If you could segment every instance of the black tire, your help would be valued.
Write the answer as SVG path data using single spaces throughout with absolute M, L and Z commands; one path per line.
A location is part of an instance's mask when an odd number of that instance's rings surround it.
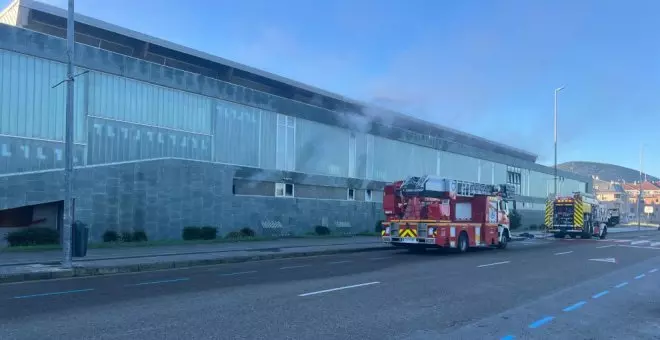
M 508 244 L 509 237 L 509 233 L 507 229 L 503 231 L 504 235 L 503 240 L 502 242 L 501 240 L 497 247 L 499 249 L 506 249 Z
M 469 248 L 469 240 L 467 235 L 468 234 L 463 231 L 460 235 L 458 241 L 457 248 L 458 252 L 463 253 L 467 252 Z
M 564 239 L 565 238 L 565 234 L 561 233 L 555 233 L 553 234 L 554 238 L 560 239 Z

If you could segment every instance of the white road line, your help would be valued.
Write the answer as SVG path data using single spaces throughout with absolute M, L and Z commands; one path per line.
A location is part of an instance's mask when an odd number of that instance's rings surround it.
M 606 246 L 601 246 L 595 248 L 601 249 L 599 248 L 605 248 L 614 247 L 617 245 L 604 245 Z
M 342 290 L 361 287 L 366 286 L 378 284 L 381 282 L 375 281 L 373 282 L 363 283 L 335 288 L 317 291 L 301 294 L 297 296 L 302 297 L 314 295 L 325 293 Z
M 299 268 L 308 267 L 312 265 L 295 265 L 293 266 L 287 266 L 279 268 L 281 270 L 295 269 Z
M 230 273 L 220 274 L 220 276 L 231 276 L 242 275 L 255 273 L 258 271 L 243 271 L 241 272 L 236 272 Z
M 652 247 L 660 246 L 660 242 L 653 242 L 649 245 Z
M 337 261 L 333 262 L 329 262 L 327 263 L 331 265 L 338 264 L 353 262 L 350 260 L 346 260 L 342 261 Z
M 612 240 L 613 242 L 620 243 L 626 243 L 632 241 L 630 240 Z
M 565 251 L 567 252 L 562 252 L 556 253 L 553 255 L 563 255 L 573 253 L 573 251 Z
M 497 265 L 506 264 L 511 262 L 509 261 L 501 261 L 503 262 L 499 262 L 487 264 L 477 266 L 477 268 L 492 266 Z
M 642 240 L 640 241 L 635 241 L 630 243 L 630 245 L 637 245 L 649 243 L 651 242 L 648 240 Z
M 381 260 L 393 258 L 391 256 L 387 256 L 385 257 L 381 257 L 369 258 L 369 260 L 374 260 L 372 261 Z
M 660 250 L 660 248 L 656 247 L 644 246 L 624 245 L 617 245 L 620 247 L 634 248 L 641 249 L 649 249 Z

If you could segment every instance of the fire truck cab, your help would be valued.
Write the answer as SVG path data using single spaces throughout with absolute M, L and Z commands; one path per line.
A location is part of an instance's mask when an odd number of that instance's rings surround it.
M 433 176 L 423 176 L 421 177 L 411 177 L 385 186 L 384 191 L 383 204 L 386 220 L 383 224 L 382 237 L 383 242 L 415 251 L 431 248 L 451 248 L 464 253 L 471 247 L 488 247 L 505 248 L 510 238 L 508 201 L 515 188 L 510 185 L 490 185 Z

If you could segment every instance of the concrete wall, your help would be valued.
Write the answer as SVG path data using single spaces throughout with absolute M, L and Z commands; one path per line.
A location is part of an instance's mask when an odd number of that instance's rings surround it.
M 531 225 L 536 225 L 537 227 L 544 224 L 544 210 L 538 210 L 520 209 L 516 210 L 521 214 L 522 220 L 521 219 L 522 228 L 527 228 Z
M 91 239 L 98 241 L 105 230 L 124 230 L 145 229 L 151 239 L 165 239 L 180 238 L 182 227 L 192 225 L 209 225 L 219 227 L 222 234 L 248 226 L 260 233 L 272 233 L 272 229 L 262 227 L 282 226 L 287 232 L 302 233 L 312 230 L 315 225 L 326 224 L 332 228 L 338 227 L 355 232 L 372 230 L 377 220 L 381 219 L 382 203 L 374 202 L 233 195 L 232 190 L 234 177 L 259 177 L 261 181 L 280 180 L 285 177 L 302 184 L 316 183 L 319 187 L 326 186 L 367 188 L 375 184 L 371 182 L 353 180 L 349 184 L 346 179 L 298 174 L 237 167 L 208 162 L 176 159 L 159 159 L 149 161 L 130 162 L 77 168 L 75 178 L 76 218 L 91 226 Z M 0 176 L 0 209 L 62 200 L 62 171 L 43 171 L 10 176 Z

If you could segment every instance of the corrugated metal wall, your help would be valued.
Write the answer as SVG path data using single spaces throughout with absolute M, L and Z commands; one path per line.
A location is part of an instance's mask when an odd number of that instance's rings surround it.
M 52 87 L 66 79 L 66 68 L 64 64 L 11 52 L 0 50 L 0 134 L 57 141 L 64 141 L 65 117 L 66 84 L 62 83 L 54 88 Z M 76 96 L 75 101 L 75 142 L 84 142 L 84 96 Z M 79 77 L 75 83 L 75 89 L 77 93 L 84 93 L 85 80 Z
M 409 175 L 432 174 L 485 183 L 503 183 L 507 180 L 505 165 L 357 132 L 204 96 L 171 89 L 145 82 L 93 71 L 76 78 L 75 117 L 76 164 L 95 164 L 163 157 L 175 157 L 316 174 L 390 181 L 404 178 Z M 27 171 L 62 167 L 65 107 L 65 84 L 51 88 L 65 78 L 65 64 L 6 51 L 0 49 L 0 173 Z M 548 194 L 546 184 L 551 175 L 532 172 L 527 179 L 530 196 L 544 197 Z M 567 179 L 562 187 L 563 191 L 583 190 L 584 183 Z
M 18 1 L 14 1 L 4 12 L 0 13 L 0 24 L 3 24 L 15 26 L 17 24 L 19 11 L 19 6 L 20 8 Z

